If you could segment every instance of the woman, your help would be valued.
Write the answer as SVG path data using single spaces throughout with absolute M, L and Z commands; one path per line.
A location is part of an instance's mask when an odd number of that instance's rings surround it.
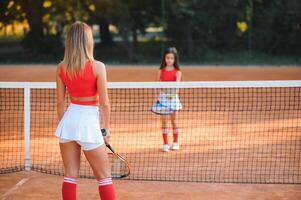
M 81 147 L 87 159 L 99 184 L 99 195 L 102 200 L 111 200 L 116 199 L 112 181 L 109 161 L 107 156 L 105 143 L 109 142 L 110 135 L 109 131 L 110 107 L 107 89 L 107 82 L 105 65 L 93 59 L 93 49 L 94 43 L 91 29 L 87 24 L 80 22 L 74 22 L 67 35 L 65 46 L 65 52 L 63 61 L 58 65 L 56 78 L 57 86 L 57 112 L 59 123 L 55 134 L 59 139 L 60 149 L 65 171 L 65 175 L 62 187 L 62 196 L 64 200 L 72 200 L 76 199 L 76 186 L 79 175 Z M 65 113 L 64 108 L 66 89 L 69 94 L 71 102 Z

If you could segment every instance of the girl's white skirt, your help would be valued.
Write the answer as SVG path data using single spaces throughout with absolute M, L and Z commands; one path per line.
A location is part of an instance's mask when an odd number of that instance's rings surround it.
M 54 135 L 61 139 L 64 139 L 76 141 L 88 143 L 104 143 L 103 137 L 101 133 L 100 126 L 99 111 L 98 106 L 91 106 L 74 104 L 70 104 L 59 123 Z
M 179 98 L 178 94 L 172 94 L 161 92 L 159 96 L 158 100 L 162 105 L 167 107 L 174 111 L 180 111 L 178 110 L 182 109 L 182 105 Z
M 156 114 L 161 115 L 169 115 L 175 112 L 176 111 L 180 111 L 178 110 L 182 109 L 182 105 L 179 98 L 178 94 L 172 94 L 161 92 L 157 100 L 153 105 L 151 108 L 151 111 Z

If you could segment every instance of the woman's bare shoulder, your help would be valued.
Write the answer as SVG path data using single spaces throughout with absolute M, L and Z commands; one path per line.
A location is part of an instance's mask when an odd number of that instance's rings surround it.
M 63 61 L 60 61 L 57 66 L 57 73 L 58 73 L 62 70 L 64 63 L 63 65 Z
M 100 69 L 105 68 L 105 64 L 103 62 L 96 60 L 93 61 L 93 66 L 96 68 Z
M 93 69 L 96 76 L 102 74 L 105 69 L 105 64 L 103 62 L 96 60 L 94 60 L 93 63 Z

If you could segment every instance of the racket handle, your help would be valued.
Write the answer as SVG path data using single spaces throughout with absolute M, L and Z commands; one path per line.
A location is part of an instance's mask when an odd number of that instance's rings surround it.
M 115 152 L 113 148 L 112 148 L 110 144 L 106 144 L 107 148 L 109 148 L 114 154 Z

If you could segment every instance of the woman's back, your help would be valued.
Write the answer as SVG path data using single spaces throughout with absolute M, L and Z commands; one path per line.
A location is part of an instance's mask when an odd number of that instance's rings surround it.
M 90 101 L 77 101 L 76 98 L 85 97 L 96 97 L 97 95 L 97 79 L 93 71 L 93 61 L 88 60 L 86 62 L 82 73 L 79 73 L 75 74 L 71 79 L 66 73 L 63 64 L 61 64 L 60 69 L 60 74 L 59 74 L 66 87 L 68 92 L 71 97 L 71 102 L 75 104 L 86 105 L 94 105 L 98 103 L 96 100 Z

